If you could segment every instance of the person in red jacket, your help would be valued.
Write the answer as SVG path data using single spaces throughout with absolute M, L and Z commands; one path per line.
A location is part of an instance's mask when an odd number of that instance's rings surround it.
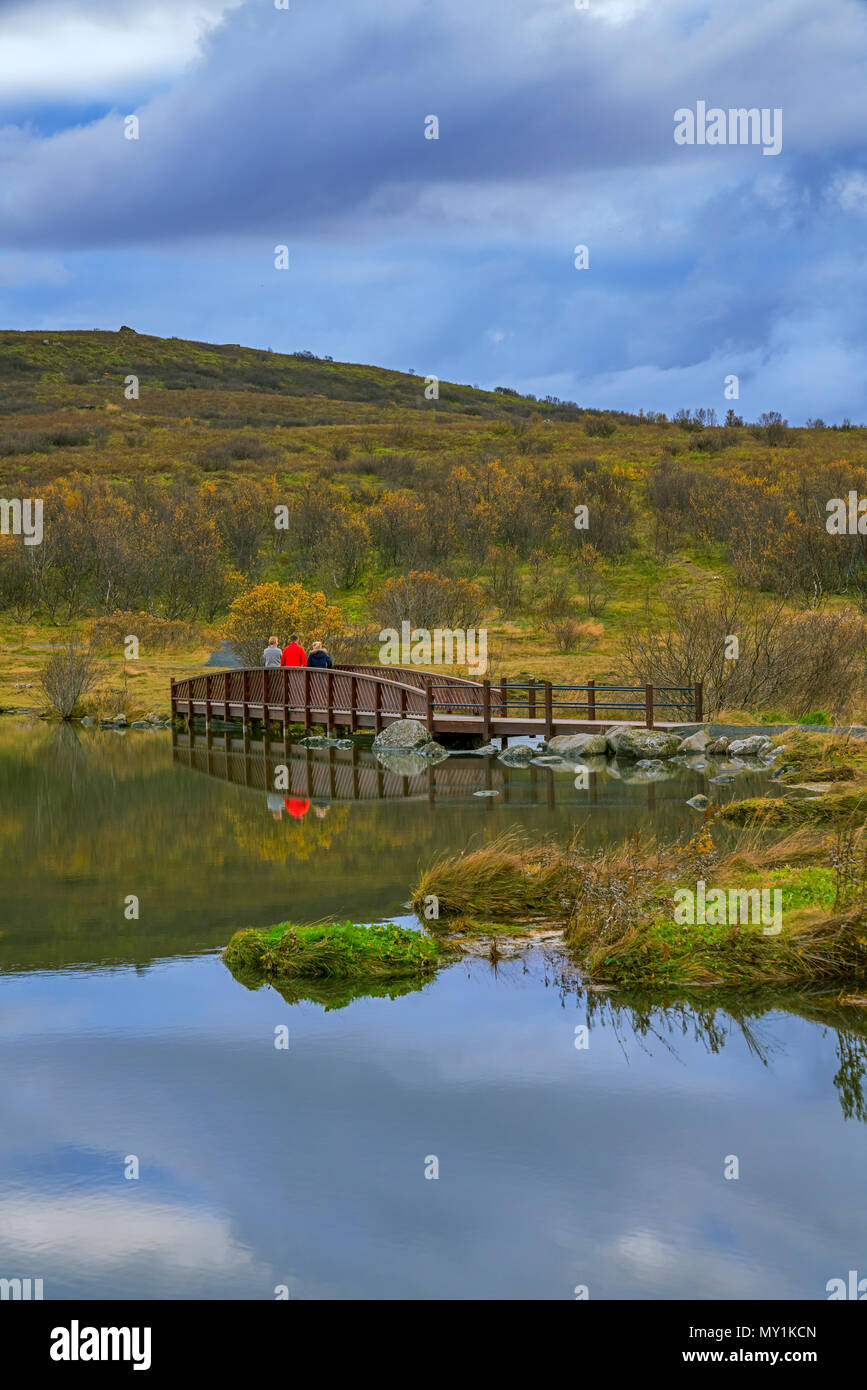
M 293 635 L 290 639 L 289 644 L 283 649 L 281 661 L 281 666 L 290 666 L 303 667 L 307 665 L 307 660 L 305 650 L 300 644 L 297 635 Z

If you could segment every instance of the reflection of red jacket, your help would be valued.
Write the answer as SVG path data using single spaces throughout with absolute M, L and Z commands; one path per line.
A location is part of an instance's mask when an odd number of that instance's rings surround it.
M 284 805 L 289 815 L 297 819 L 303 818 L 308 812 L 311 804 L 309 799 L 286 797 L 284 800 Z
M 290 666 L 303 667 L 307 665 L 306 653 L 302 646 L 297 642 L 291 642 L 283 649 L 280 666 Z

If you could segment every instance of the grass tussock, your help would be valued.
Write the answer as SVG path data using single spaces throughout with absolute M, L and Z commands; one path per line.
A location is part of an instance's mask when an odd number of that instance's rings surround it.
M 417 912 L 432 893 L 439 898 L 440 930 L 447 931 L 449 919 L 469 917 L 511 922 L 541 917 L 565 925 L 564 943 L 589 979 L 608 983 L 672 984 L 779 985 L 867 978 L 867 836 L 862 828 L 844 828 L 825 838 L 800 827 L 772 845 L 751 825 L 731 851 L 720 857 L 707 822 L 690 840 L 661 846 L 639 836 L 589 855 L 574 840 L 567 847 L 526 845 L 513 835 L 435 864 L 422 877 L 412 897 Z M 685 925 L 676 919 L 677 889 L 695 890 L 700 879 L 708 889 L 724 889 L 727 903 L 758 901 L 766 890 L 781 907 L 781 930 L 768 933 L 762 917 L 727 912 L 724 922 L 703 921 Z
M 488 844 L 470 849 L 456 856 L 443 855 L 423 872 L 411 895 L 411 906 L 420 918 L 425 917 L 426 900 L 437 898 L 439 920 L 461 918 L 503 922 L 515 922 L 561 916 L 570 898 L 570 883 L 575 854 L 573 844 L 564 848 L 551 843 L 530 846 L 519 832 L 509 831 Z M 435 927 L 436 921 L 425 924 Z
M 433 973 L 439 961 L 439 949 L 435 941 L 418 932 L 388 924 L 368 926 L 347 922 L 301 926 L 286 922 L 265 930 L 248 929 L 235 932 L 223 954 L 223 959 L 233 972 L 254 972 L 264 976 L 285 979 L 341 980 L 360 979 L 384 980 L 426 976 Z

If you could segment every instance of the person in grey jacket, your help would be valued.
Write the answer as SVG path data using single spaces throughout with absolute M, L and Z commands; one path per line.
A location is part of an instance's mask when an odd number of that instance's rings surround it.
M 282 651 L 276 636 L 269 637 L 269 644 L 265 649 L 263 654 L 265 667 L 279 667 L 281 663 Z
M 322 642 L 318 640 L 312 644 L 307 661 L 308 667 L 333 668 L 333 661 L 324 648 Z

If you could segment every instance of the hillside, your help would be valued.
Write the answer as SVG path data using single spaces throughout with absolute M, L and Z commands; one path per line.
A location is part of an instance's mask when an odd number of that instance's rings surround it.
M 835 648 L 862 643 L 858 615 L 867 610 L 867 537 L 829 537 L 824 524 L 827 498 L 867 491 L 867 429 L 790 428 L 771 414 L 750 425 L 732 414 L 724 427 L 705 411 L 681 412 L 677 419 L 605 412 L 566 403 L 440 381 L 438 399 L 425 399 L 425 376 L 238 347 L 154 338 L 125 329 L 112 332 L 5 332 L 0 335 L 0 490 L 5 497 L 45 497 L 46 539 L 36 555 L 11 537 L 0 544 L 0 600 L 6 644 L 24 651 L 44 645 L 59 626 L 80 625 L 118 609 L 192 624 L 200 636 L 183 650 L 191 665 L 221 636 L 231 599 L 257 582 L 296 580 L 325 592 L 359 634 L 399 616 L 410 600 L 398 581 L 411 570 L 435 576 L 410 614 L 421 626 L 485 623 L 493 675 L 528 674 L 574 679 L 631 677 L 681 678 L 701 641 L 723 703 L 795 712 L 778 679 L 726 681 L 735 668 L 719 665 L 719 641 L 735 631 L 757 652 L 768 635 L 756 625 L 804 619 L 773 659 L 803 663 L 807 650 L 823 650 L 829 690 L 822 698 L 813 673 L 793 700 L 841 709 L 842 690 L 855 713 L 864 709 L 862 668 L 833 669 Z M 287 529 L 274 530 L 274 507 L 287 509 Z M 668 644 L 664 662 L 641 633 Z M 685 601 L 705 605 L 684 627 Z M 32 676 L 39 663 L 21 662 L 15 677 Z M 574 526 L 579 507 L 588 508 L 586 529 Z

